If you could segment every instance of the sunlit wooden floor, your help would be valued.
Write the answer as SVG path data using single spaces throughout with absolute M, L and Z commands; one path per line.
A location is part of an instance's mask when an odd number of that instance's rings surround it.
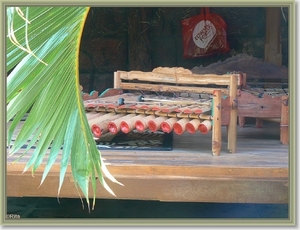
M 226 132 L 226 127 L 223 127 L 222 146 L 221 156 L 213 156 L 211 150 L 211 134 L 193 134 L 185 133 L 181 136 L 174 134 L 172 151 L 166 151 L 100 150 L 110 171 L 124 186 L 119 185 L 108 182 L 118 199 L 152 200 L 169 201 L 194 202 L 252 203 L 288 203 L 289 146 L 280 144 L 279 129 L 279 123 L 265 123 L 264 128 L 256 128 L 254 124 L 248 124 L 244 128 L 238 127 L 237 153 L 227 153 Z M 30 171 L 22 174 L 27 156 L 16 163 L 10 163 L 22 153 L 20 152 L 8 158 L 7 167 L 7 195 L 14 197 L 30 196 L 39 197 L 57 197 L 59 164 L 55 164 L 45 182 L 39 188 L 43 167 L 37 170 L 33 178 Z M 70 169 L 68 169 L 59 197 L 78 197 L 78 193 L 75 188 Z M 97 192 L 97 198 L 115 199 L 99 185 Z

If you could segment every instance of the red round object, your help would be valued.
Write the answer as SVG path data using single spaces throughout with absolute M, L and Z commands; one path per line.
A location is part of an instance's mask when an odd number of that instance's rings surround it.
M 115 124 L 112 122 L 111 121 L 108 125 L 108 127 L 109 131 L 113 134 L 116 134 L 118 132 L 118 128 L 117 128 L 116 124 Z
M 175 133 L 179 135 L 181 135 L 183 133 L 183 129 L 181 125 L 177 123 L 175 123 L 173 127 Z
M 120 125 L 121 131 L 125 133 L 129 133 L 130 132 L 130 128 L 128 124 L 126 122 L 122 121 Z
M 199 131 L 204 134 L 208 133 L 208 130 L 206 126 L 202 124 L 200 124 L 199 127 Z
M 100 138 L 101 134 L 102 134 L 101 129 L 99 126 L 94 124 L 95 125 L 92 125 L 91 129 L 94 136 L 98 138 Z
M 136 120 L 135 127 L 139 132 L 143 132 L 145 130 L 145 126 L 144 126 L 143 122 L 138 120 L 137 122 Z
M 169 124 L 166 122 L 162 122 L 161 124 L 161 128 L 163 132 L 170 133 L 171 132 L 171 128 Z
M 148 122 L 148 127 L 150 131 L 155 132 L 157 131 L 157 127 L 154 121 L 152 121 L 152 120 Z
M 187 123 L 186 126 L 187 131 L 190 133 L 195 133 L 196 131 L 195 127 L 191 124 L 189 123 Z

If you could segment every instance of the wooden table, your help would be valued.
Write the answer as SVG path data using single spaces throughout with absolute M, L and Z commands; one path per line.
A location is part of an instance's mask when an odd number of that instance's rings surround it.
M 254 124 L 238 128 L 237 147 L 237 153 L 227 153 L 226 132 L 226 127 L 222 127 L 222 151 L 220 156 L 212 156 L 211 151 L 211 134 L 193 134 L 185 133 L 181 135 L 174 134 L 173 151 L 124 151 L 102 150 L 102 155 L 109 164 L 108 169 L 125 186 L 121 186 L 108 182 L 118 199 L 131 199 L 192 202 L 272 203 L 288 203 L 288 173 L 289 169 L 288 146 L 280 144 L 279 135 L 279 127 L 270 123 L 261 128 L 256 128 Z M 25 196 L 42 197 L 56 197 L 58 192 L 59 162 L 54 165 L 44 183 L 39 188 L 43 167 L 39 168 L 33 178 L 30 171 L 22 174 L 26 161 L 27 155 L 15 164 L 10 163 L 22 153 L 20 152 L 7 160 L 6 194 L 10 197 L 21 197 Z M 74 185 L 70 170 L 68 169 L 59 197 L 79 198 Z M 99 184 L 96 198 L 114 198 Z

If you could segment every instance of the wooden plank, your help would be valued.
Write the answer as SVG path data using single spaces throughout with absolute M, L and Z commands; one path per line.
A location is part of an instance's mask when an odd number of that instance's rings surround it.
M 120 186 L 107 182 L 117 196 L 115 198 L 99 186 L 95 197 L 105 199 L 130 199 L 167 201 L 186 202 L 212 202 L 235 203 L 288 203 L 288 184 L 286 180 L 281 180 L 271 181 L 267 179 L 246 181 L 243 179 L 239 180 L 235 179 L 223 179 L 221 178 L 212 180 L 209 178 L 198 178 L 194 177 L 186 178 L 153 176 L 151 177 L 144 176 L 138 177 L 115 177 L 126 186 Z M 7 176 L 7 183 L 6 187 L 8 192 L 8 197 L 21 197 L 25 196 L 44 197 L 57 197 L 58 175 L 49 175 L 43 185 L 39 187 L 41 176 L 32 177 L 29 173 L 22 176 L 17 176 L 11 175 Z M 58 197 L 78 198 L 78 194 L 75 188 L 71 175 L 68 173 Z
M 280 117 L 281 115 L 281 97 L 276 96 L 272 96 L 265 94 L 263 94 L 261 98 L 250 93 L 249 92 L 241 91 L 241 93 L 239 97 L 238 98 L 238 116 L 248 117 L 263 118 L 273 118 Z

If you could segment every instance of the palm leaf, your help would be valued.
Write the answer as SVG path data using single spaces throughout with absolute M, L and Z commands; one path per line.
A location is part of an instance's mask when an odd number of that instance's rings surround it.
M 7 71 L 11 71 L 7 79 L 7 121 L 13 119 L 8 130 L 8 146 L 11 142 L 10 155 L 14 154 L 30 139 L 27 150 L 33 145 L 37 146 L 31 155 L 24 170 L 31 168 L 33 174 L 46 158 L 47 161 L 41 183 L 44 181 L 53 164 L 60 159 L 60 173 L 58 189 L 58 196 L 61 189 L 68 166 L 71 165 L 71 169 L 74 180 L 75 188 L 80 188 L 89 206 L 89 188 L 90 180 L 93 190 L 93 208 L 95 203 L 96 189 L 96 177 L 108 191 L 114 195 L 104 180 L 103 173 L 114 182 L 118 183 L 107 170 L 95 143 L 86 118 L 79 87 L 78 63 L 80 42 L 83 28 L 89 9 L 85 7 L 23 7 L 19 8 L 9 7 L 7 11 L 7 37 L 6 41 L 7 49 Z M 16 138 L 12 144 L 12 135 L 21 119 L 30 109 L 28 116 Z

